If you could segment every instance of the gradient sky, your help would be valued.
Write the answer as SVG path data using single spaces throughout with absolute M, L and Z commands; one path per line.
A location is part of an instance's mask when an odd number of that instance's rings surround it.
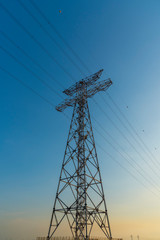
M 106 116 L 93 101 L 89 99 L 90 113 L 101 123 L 100 127 L 93 119 L 93 127 L 103 134 L 118 150 L 123 151 L 100 129 L 101 125 L 105 128 L 129 155 L 146 171 L 145 175 L 147 179 L 153 178 L 155 187 L 145 180 L 126 162 L 124 158 L 109 145 L 100 134 L 94 131 L 95 138 L 101 170 L 111 227 L 113 237 L 122 237 L 129 240 L 131 233 L 135 240 L 137 235 L 142 239 L 160 239 L 160 165 L 152 163 L 156 159 L 160 162 L 160 112 L 159 108 L 160 98 L 160 0 L 154 0 L 86 0 L 75 1 L 55 0 L 37 1 L 40 8 L 78 55 L 85 63 L 92 73 L 104 68 L 103 78 L 111 77 L 113 83 L 108 92 L 156 158 L 153 159 L 132 136 L 107 105 L 111 106 L 124 124 L 130 128 L 105 93 L 101 93 L 103 100 L 98 94 L 94 98 L 115 123 L 117 128 L 113 126 Z M 59 175 L 69 127 L 69 122 L 62 113 L 56 112 L 54 108 L 5 73 L 0 70 L 0 171 L 0 240 L 31 240 L 38 236 L 46 236 L 48 228 Z M 4 32 L 49 72 L 53 75 L 55 79 L 65 87 L 69 86 L 74 82 L 9 16 L 0 5 L 0 55 L 0 66 L 6 69 L 50 101 L 55 105 L 63 100 L 52 92 L 2 50 L 3 47 L 47 82 L 61 95 L 63 89 L 25 56 L 2 35 L 2 31 Z M 90 74 L 78 61 L 64 43 L 47 24 L 33 7 L 29 1 L 22 1 L 53 36 L 79 67 L 83 70 L 84 74 L 81 74 L 63 53 L 48 37 L 20 5 L 17 0 L 2 0 L 0 1 L 18 20 L 63 66 L 77 80 Z M 136 148 L 131 147 L 117 129 L 118 127 Z M 112 159 L 98 146 L 100 145 L 112 155 Z M 66 113 L 71 118 L 72 110 L 67 108 Z M 113 159 L 123 165 L 127 170 L 123 169 Z M 136 152 L 140 152 L 141 158 Z

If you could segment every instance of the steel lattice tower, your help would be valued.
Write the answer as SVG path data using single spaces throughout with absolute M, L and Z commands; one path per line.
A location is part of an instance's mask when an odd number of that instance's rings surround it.
M 82 239 L 89 239 L 93 228 L 94 223 L 98 225 L 108 239 L 112 238 L 103 188 L 99 165 L 96 150 L 90 116 L 87 99 L 100 91 L 105 91 L 113 82 L 109 79 L 97 82 L 101 75 L 103 70 L 101 70 L 87 78 L 83 79 L 62 92 L 69 96 L 65 101 L 56 107 L 57 110 L 61 112 L 68 106 L 73 106 L 73 113 L 64 156 L 56 195 L 47 238 L 49 240 L 54 234 L 61 223 L 65 219 L 67 220 L 73 238 L 77 240 Z

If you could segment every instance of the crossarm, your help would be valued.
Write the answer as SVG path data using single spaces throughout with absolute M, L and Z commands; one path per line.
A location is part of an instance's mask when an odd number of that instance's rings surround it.
M 73 94 L 77 92 L 77 89 L 80 89 L 85 83 L 86 88 L 87 87 L 91 85 L 100 78 L 101 75 L 103 71 L 103 69 L 102 69 L 97 72 L 93 74 L 88 77 L 87 77 L 76 83 L 69 88 L 64 90 L 63 93 L 64 93 L 69 96 L 73 96 Z
M 95 84 L 94 83 L 94 87 L 89 89 L 88 91 L 87 89 L 87 97 L 89 98 L 96 94 L 97 93 L 101 91 L 106 91 L 112 84 L 112 82 L 110 78 L 106 79 L 108 80 L 104 80 Z
M 91 87 L 93 88 L 87 89 L 87 91 L 84 97 L 84 94 L 83 97 L 88 98 L 90 98 L 97 93 L 101 91 L 104 91 L 108 89 L 112 84 L 112 82 L 110 78 L 106 80 L 104 80 L 93 85 L 95 86 Z M 57 106 L 56 105 L 56 110 L 61 112 L 65 110 L 67 107 L 72 106 L 76 103 L 74 102 L 76 102 L 80 101 L 82 96 L 80 95 L 78 98 L 77 96 L 69 99 L 66 99 L 61 103 Z
M 71 98 L 73 99 L 65 99 L 63 102 L 56 106 L 56 110 L 61 112 L 67 108 L 69 106 L 73 106 L 75 102 L 75 98 Z

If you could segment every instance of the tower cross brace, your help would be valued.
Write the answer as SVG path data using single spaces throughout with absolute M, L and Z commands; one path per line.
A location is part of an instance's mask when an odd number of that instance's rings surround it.
M 47 239 L 50 240 L 52 236 L 54 236 L 56 231 L 63 222 L 68 224 L 69 230 L 73 239 L 78 240 L 84 239 L 86 240 L 90 238 L 95 224 L 103 232 L 107 239 L 111 239 L 112 238 L 104 193 L 96 149 L 95 144 L 91 122 L 87 99 L 93 96 L 98 92 L 107 90 L 113 82 L 109 79 L 97 82 L 103 71 L 103 69 L 96 73 L 76 83 L 69 88 L 63 91 L 63 92 L 69 97 L 56 107 L 56 110 L 62 112 L 68 107 L 73 107 L 73 112 L 63 161 L 58 185 L 51 218 L 48 233 Z

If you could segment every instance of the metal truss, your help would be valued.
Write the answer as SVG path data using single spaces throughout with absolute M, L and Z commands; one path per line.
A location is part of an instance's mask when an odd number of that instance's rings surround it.
M 94 225 L 97 224 L 108 240 L 112 238 L 108 215 L 107 210 L 102 182 L 95 144 L 91 122 L 87 99 L 88 97 L 93 96 L 96 92 L 105 90 L 112 84 L 111 80 L 107 80 L 107 82 L 102 81 L 99 83 L 95 82 L 100 76 L 102 72 L 101 69 L 98 73 L 94 74 L 90 77 L 80 81 L 68 89 L 64 91 L 65 94 L 73 96 L 72 101 L 74 102 L 73 111 L 65 152 L 60 175 L 56 196 L 54 204 L 47 238 L 48 240 L 52 238 L 60 224 L 66 219 L 72 236 L 75 240 L 84 239 L 89 239 Z M 61 111 L 68 106 L 63 103 L 63 107 L 59 106 L 57 110 Z
M 85 89 L 85 91 L 83 91 L 83 97 L 87 99 L 88 98 L 90 98 L 98 92 L 107 90 L 112 84 L 112 82 L 110 78 L 109 79 L 98 82 L 96 82 L 100 77 L 103 71 L 103 69 L 101 70 L 87 78 L 83 79 L 75 84 L 62 92 L 69 96 L 70 96 L 70 98 L 65 99 L 65 100 L 56 107 L 56 110 L 61 112 L 65 110 L 67 107 L 71 106 L 73 107 L 75 103 L 75 102 L 79 102 L 82 96 L 78 94 L 79 91 L 83 89 Z M 71 98 L 71 96 L 72 96 L 74 97 Z

